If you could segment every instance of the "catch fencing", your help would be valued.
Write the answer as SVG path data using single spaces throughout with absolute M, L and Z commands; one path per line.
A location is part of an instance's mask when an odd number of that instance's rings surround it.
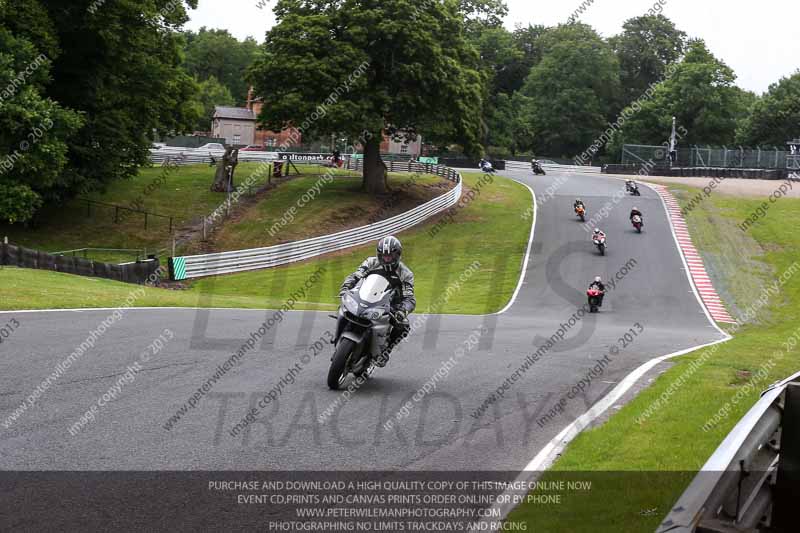
M 800 395 L 800 372 L 782 382 L 778 383 L 763 393 L 761 398 L 734 428 L 706 463 L 657 530 L 657 533 L 691 533 L 733 531 L 746 532 L 767 531 L 797 531 L 797 505 L 800 500 Z
M 689 147 L 678 147 L 677 152 L 677 158 L 672 166 L 683 167 L 730 168 L 753 169 L 786 169 L 791 157 L 790 152 L 777 148 L 750 148 L 740 147 L 730 148 L 726 147 L 693 146 Z M 622 165 L 635 165 L 651 162 L 657 164 L 669 164 L 669 150 L 663 146 L 637 145 L 627 144 L 623 146 Z
M 376 223 L 339 232 L 334 234 L 262 248 L 191 256 L 170 258 L 169 263 L 170 278 L 174 280 L 180 280 L 249 271 L 269 268 L 305 260 L 325 254 L 373 242 L 383 236 L 400 232 L 410 228 L 454 206 L 462 196 L 462 178 L 458 171 L 441 165 L 424 164 L 412 162 L 391 161 L 386 164 L 387 170 L 391 172 L 404 171 L 431 174 L 443 177 L 456 183 L 455 187 L 446 193 L 407 212 Z M 346 167 L 351 170 L 362 170 L 363 160 L 349 159 Z
M 641 177 L 655 176 L 666 177 L 689 177 L 755 179 L 773 180 L 792 179 L 790 172 L 786 170 L 776 169 L 749 169 L 710 167 L 684 167 L 654 166 L 639 164 L 622 165 L 618 164 L 610 164 L 603 167 L 603 172 L 608 174 L 629 175 L 637 175 Z
M 11 266 L 22 268 L 46 270 L 90 277 L 95 277 L 130 283 L 144 284 L 159 268 L 159 260 L 155 258 L 121 264 L 113 264 L 94 261 L 69 255 L 58 255 L 14 245 L 3 243 L 0 247 L 0 265 Z

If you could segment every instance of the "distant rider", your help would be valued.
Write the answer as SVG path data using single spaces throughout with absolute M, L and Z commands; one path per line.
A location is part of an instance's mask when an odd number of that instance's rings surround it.
M 491 172 L 493 169 L 491 162 L 485 159 L 481 159 L 480 163 L 480 167 L 482 171 L 487 172 Z
M 641 219 L 643 222 L 643 215 L 641 211 L 636 207 L 634 206 L 630 214 L 630 220 L 633 221 L 633 218 L 638 215 Z
M 600 228 L 595 228 L 593 234 L 593 240 L 598 241 L 598 240 L 602 240 L 606 238 L 606 234 L 599 229 Z
M 579 207 L 583 207 L 585 211 L 585 206 L 583 202 L 580 198 L 579 198 L 575 200 L 574 205 L 574 210 L 577 211 Z
M 597 276 L 594 280 L 589 286 L 589 290 L 595 290 L 595 289 L 600 291 L 600 305 L 602 305 L 605 294 L 606 289 L 601 277 Z
M 340 292 L 340 296 L 352 289 L 363 279 L 374 273 L 380 273 L 384 275 L 395 290 L 395 295 L 392 301 L 392 313 L 395 318 L 388 345 L 384 352 L 375 362 L 377 366 L 384 367 L 388 361 L 389 354 L 410 331 L 410 325 L 407 317 L 416 308 L 416 301 L 414 293 L 414 273 L 400 260 L 402 253 L 402 243 L 395 237 L 389 236 L 377 241 L 377 256 L 367 258 L 355 272 L 347 277 L 343 283 Z

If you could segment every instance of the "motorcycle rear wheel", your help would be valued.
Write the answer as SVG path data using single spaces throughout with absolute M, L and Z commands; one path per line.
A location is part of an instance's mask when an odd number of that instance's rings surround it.
M 351 340 L 346 338 L 342 338 L 336 348 L 331 364 L 327 378 L 328 387 L 332 390 L 338 390 L 344 382 L 346 375 L 345 371 L 347 362 L 355 348 L 355 343 Z

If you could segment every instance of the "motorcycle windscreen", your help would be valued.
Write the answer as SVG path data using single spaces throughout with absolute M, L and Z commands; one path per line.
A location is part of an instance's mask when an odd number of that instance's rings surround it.
M 371 274 L 363 282 L 359 290 L 359 296 L 363 303 L 379 303 L 390 289 L 390 284 L 386 278 L 377 274 Z

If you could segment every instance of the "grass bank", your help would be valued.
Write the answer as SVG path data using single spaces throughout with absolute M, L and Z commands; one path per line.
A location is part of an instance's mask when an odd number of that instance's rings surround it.
M 118 218 L 114 208 L 95 205 L 88 207 L 85 201 L 74 199 L 42 212 L 34 227 L 0 224 L 0 237 L 7 235 L 11 243 L 50 252 L 87 248 L 145 249 L 151 254 L 171 247 L 168 218 L 148 217 L 146 230 L 143 214 L 120 211 Z M 170 170 L 161 167 L 143 168 L 136 177 L 111 183 L 105 191 L 89 194 L 84 197 L 97 202 L 128 207 L 172 217 L 175 229 L 198 222 L 211 213 L 224 201 L 226 195 L 209 191 L 215 170 L 207 165 L 189 165 Z M 129 254 L 96 253 L 89 256 L 93 260 L 111 262 L 131 261 Z M 258 163 L 241 163 L 237 169 L 237 177 L 241 182 L 258 167 Z
M 445 224 L 439 219 L 433 219 L 418 227 L 399 234 L 404 244 L 404 260 L 416 274 L 418 310 L 424 311 L 474 263 L 481 265 L 438 311 L 444 313 L 481 313 L 497 311 L 508 302 L 517 284 L 530 233 L 530 222 L 522 219 L 522 214 L 531 207 L 532 199 L 527 188 L 512 180 L 496 177 L 493 182 L 478 188 L 481 174 L 465 174 L 465 186 L 480 192 L 473 201 L 455 211 L 451 221 Z M 322 281 L 315 285 L 297 309 L 333 309 L 338 304 L 337 293 L 342 280 L 368 256 L 374 254 L 373 244 L 318 259 L 274 269 L 199 280 L 188 284 L 188 290 L 174 291 L 151 289 L 135 302 L 137 306 L 181 306 L 261 308 L 279 307 L 313 272 L 322 267 L 325 271 Z M 33 270 L 5 269 L 0 272 L 0 309 L 15 309 L 110 307 L 119 305 L 132 290 L 133 286 L 107 281 Z M 439 231 L 432 235 L 434 226 Z
M 325 174 L 300 177 L 282 184 L 258 203 L 227 222 L 212 238 L 208 248 L 215 250 L 235 250 L 268 246 L 332 233 L 361 226 L 405 212 L 442 194 L 452 187 L 452 183 L 440 177 L 418 174 L 393 174 L 389 175 L 389 185 L 393 192 L 384 198 L 376 198 L 362 191 L 362 177 L 331 177 Z

